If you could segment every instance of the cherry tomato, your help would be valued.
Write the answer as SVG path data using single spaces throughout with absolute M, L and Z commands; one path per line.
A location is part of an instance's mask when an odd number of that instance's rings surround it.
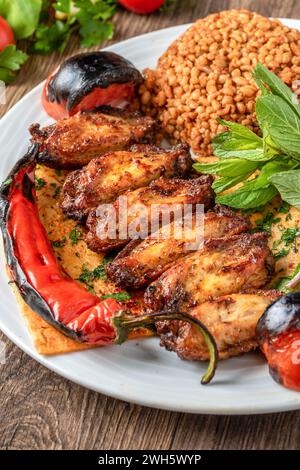
M 127 9 L 133 12 L 140 14 L 145 14 L 154 12 L 162 6 L 164 2 L 164 0 L 119 0 L 119 3 Z
M 10 26 L 6 20 L 2 17 L 0 15 L 0 52 L 4 50 L 7 45 L 11 45 L 15 44 L 14 35 L 12 30 Z

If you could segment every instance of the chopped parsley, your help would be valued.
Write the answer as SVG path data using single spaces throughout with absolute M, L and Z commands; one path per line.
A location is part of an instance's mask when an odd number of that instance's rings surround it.
M 84 265 L 80 276 L 76 279 L 80 282 L 86 285 L 87 287 L 92 289 L 93 287 L 91 284 L 95 281 L 99 279 L 106 279 L 105 267 L 112 259 L 112 257 L 108 256 L 103 259 L 102 263 L 98 265 L 95 269 L 91 270 L 90 270 L 85 266 Z
M 271 233 L 271 229 L 272 225 L 277 223 L 281 221 L 280 217 L 276 217 L 275 219 L 273 212 L 267 212 L 264 216 L 263 218 L 257 220 L 256 223 L 256 227 L 258 231 L 265 231 L 269 236 Z
M 284 229 L 281 236 L 281 240 L 285 245 L 286 246 L 294 245 L 295 249 L 296 247 L 295 245 L 297 237 L 299 237 L 300 235 L 300 228 L 298 227 L 293 227 L 295 228 L 290 228 Z
M 66 242 L 66 237 L 63 237 L 61 240 L 57 240 L 51 241 L 51 245 L 56 248 L 60 248 L 64 246 Z
M 286 249 L 283 249 L 279 251 L 275 253 L 274 252 L 274 257 L 275 261 L 278 261 L 279 259 L 288 255 L 290 250 Z
M 278 210 L 279 213 L 288 213 L 290 209 L 290 205 L 287 202 L 283 201 L 282 202 L 282 203 L 279 209 Z
M 120 291 L 122 292 L 117 292 L 115 293 L 102 295 L 101 298 L 102 300 L 110 298 L 112 298 L 116 300 L 121 302 L 125 302 L 131 299 L 131 295 L 126 291 Z
M 46 181 L 41 178 L 35 177 L 35 188 L 37 191 L 42 189 L 46 184 Z
M 69 234 L 69 238 L 71 241 L 71 243 L 73 246 L 77 244 L 79 240 L 82 240 L 83 238 L 83 234 L 81 229 L 77 226 L 75 226 L 71 231 Z
M 60 186 L 55 183 L 51 183 L 51 185 L 54 189 L 54 191 L 52 195 L 53 198 L 57 198 L 61 191 L 61 186 Z
M 275 241 L 272 246 L 272 250 L 278 250 L 279 245 L 283 245 L 283 248 L 278 251 L 274 251 L 274 256 L 276 261 L 281 258 L 288 255 L 291 249 L 295 252 L 297 252 L 297 239 L 300 235 L 300 227 L 284 228 L 280 228 L 282 233 L 280 239 Z

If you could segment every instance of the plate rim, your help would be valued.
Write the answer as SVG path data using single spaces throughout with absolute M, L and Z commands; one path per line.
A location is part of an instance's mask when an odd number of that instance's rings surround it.
M 300 409 L 300 394 L 292 397 L 282 406 L 273 403 L 269 406 L 264 404 L 256 404 L 252 408 L 251 403 L 246 406 L 242 403 L 234 408 L 231 406 L 222 406 L 214 401 L 208 406 L 207 402 L 203 403 L 197 403 L 196 406 L 183 406 L 182 403 L 168 405 L 166 401 L 144 395 L 140 398 L 129 391 L 125 392 L 121 388 L 115 390 L 106 386 L 104 381 L 98 388 L 88 383 L 86 379 L 75 376 L 73 372 L 66 369 L 62 366 L 52 361 L 53 356 L 43 356 L 38 353 L 31 342 L 27 343 L 3 323 L 0 315 L 0 328 L 7 337 L 22 350 L 32 358 L 47 368 L 70 381 L 93 391 L 124 401 L 143 406 L 172 411 L 198 414 L 217 415 L 249 415 L 258 414 L 275 413 Z M 193 23 L 186 23 L 156 30 L 126 39 L 127 40 L 117 42 L 100 50 L 109 50 L 113 51 L 116 46 L 126 46 L 138 40 L 158 37 L 169 30 L 179 35 Z M 27 100 L 44 86 L 45 80 L 43 80 L 11 107 L 0 120 L 0 126 L 5 125 L 6 121 L 9 121 L 12 114 Z M 278 18 L 286 23 L 296 23 L 300 31 L 300 19 L 286 18 Z M 10 290 L 10 294 L 13 295 L 16 307 L 19 310 L 15 297 Z M 279 388 L 284 393 L 292 393 L 288 390 Z M 25 324 L 24 318 L 21 316 L 22 321 Z M 9 286 L 2 286 L 7 288 L 9 291 Z

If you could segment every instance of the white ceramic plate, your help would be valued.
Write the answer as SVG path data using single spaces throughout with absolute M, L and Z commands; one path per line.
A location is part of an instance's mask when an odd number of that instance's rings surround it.
M 32 357 L 53 371 L 77 383 L 94 390 L 127 401 L 154 407 L 185 412 L 212 414 L 248 414 L 274 412 L 296 409 L 300 409 L 300 394 L 289 391 L 276 384 L 269 375 L 267 366 L 262 356 L 258 353 L 248 354 L 241 357 L 220 362 L 214 381 L 206 386 L 200 386 L 200 379 L 205 367 L 202 363 L 192 363 L 179 360 L 175 353 L 171 353 L 159 347 L 157 338 L 128 342 L 121 346 L 114 346 L 52 357 L 43 357 L 36 353 L 7 281 L 3 253 L 1 253 L 0 288 L 0 328 L 11 340 Z M 25 153 L 29 137 L 28 126 L 33 122 L 39 122 L 44 125 L 50 122 L 39 103 L 43 84 L 40 84 L 15 105 L 0 121 L 0 146 L 1 150 L 0 169 L 0 180 L 4 179 L 15 162 Z M 107 48 L 130 59 L 141 70 L 146 67 L 154 67 L 157 59 L 174 39 L 186 29 L 188 24 L 158 31 L 131 39 Z M 300 29 L 300 20 L 283 20 L 287 25 Z

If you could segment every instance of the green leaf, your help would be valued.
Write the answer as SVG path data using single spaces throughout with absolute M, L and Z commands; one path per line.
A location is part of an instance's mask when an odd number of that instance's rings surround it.
M 57 2 L 53 4 L 53 7 L 56 11 L 61 12 L 67 14 L 71 14 L 72 2 L 71 0 L 57 0 Z
M 246 160 L 236 158 L 232 159 L 222 160 L 218 162 L 210 163 L 194 163 L 193 168 L 202 173 L 207 174 L 215 174 L 221 176 L 232 177 L 240 175 L 247 175 L 252 173 L 258 168 L 258 163 Z
M 215 180 L 212 185 L 212 188 L 217 194 L 222 192 L 235 186 L 239 183 L 245 180 L 245 176 L 244 174 L 233 177 L 221 177 Z
M 291 171 L 280 172 L 271 176 L 270 180 L 275 187 L 276 187 L 280 194 L 282 199 L 286 202 L 300 210 L 300 170 L 293 170 Z
M 0 67 L 2 67 L 12 71 L 16 71 L 19 70 L 21 65 L 27 61 L 28 55 L 22 51 L 18 50 L 17 50 L 15 45 L 9 45 L 5 47 L 5 48 L 0 54 Z
M 69 40 L 71 33 L 71 25 L 69 22 L 65 22 L 57 20 L 50 26 L 44 24 L 40 24 L 36 32 L 35 38 L 35 42 L 32 46 L 30 50 L 33 53 L 46 54 L 56 50 L 63 52 Z
M 212 145 L 215 155 L 221 159 L 230 158 L 241 158 L 256 161 L 261 161 L 268 160 L 270 157 L 264 153 L 263 139 L 246 127 L 240 124 L 230 122 L 218 119 L 218 122 L 223 125 L 228 127 L 231 131 L 226 131 L 218 135 L 212 139 Z
M 295 156 L 300 159 L 300 120 L 298 116 L 282 98 L 272 95 L 257 98 L 256 105 L 256 114 L 260 127 L 267 129 L 271 138 L 280 149 L 289 155 Z
M 239 138 L 246 142 L 247 141 L 250 143 L 254 143 L 256 142 L 259 146 L 261 143 L 261 138 L 256 134 L 245 126 L 241 124 L 229 121 L 223 120 L 219 118 L 218 121 L 221 125 L 228 127 L 232 132 L 231 135 L 235 137 L 235 138 Z
M 275 160 L 265 164 L 262 168 L 260 174 L 254 179 L 245 182 L 243 186 L 230 194 L 221 195 L 217 195 L 216 202 L 224 204 L 234 208 L 247 209 L 263 206 L 275 197 L 277 190 L 272 184 L 270 180 L 270 177 L 277 172 L 285 168 L 289 164 L 279 160 Z
M 102 300 L 110 298 L 112 298 L 116 300 L 121 302 L 125 302 L 131 299 L 131 295 L 126 291 L 120 291 L 122 292 L 117 292 L 115 293 L 102 295 L 101 298 Z
M 80 43 L 81 47 L 89 47 L 100 44 L 105 40 L 113 38 L 113 32 L 114 28 L 112 23 L 107 21 L 113 16 L 116 8 L 116 0 L 110 0 L 106 1 L 100 0 L 96 0 L 92 2 L 91 0 L 75 0 L 75 6 L 80 10 L 75 14 L 80 26 L 79 33 L 81 37 L 81 41 Z
M 30 37 L 36 29 L 39 21 L 39 16 L 41 11 L 42 5 L 42 0 L 0 0 L 0 16 L 4 16 L 12 28 L 16 39 L 20 39 Z
M 86 47 L 86 48 L 101 44 L 105 40 L 112 39 L 113 35 L 114 28 L 112 22 L 105 22 L 98 20 L 90 20 L 80 27 L 79 32 L 81 36 L 81 40 L 80 43 L 81 47 Z
M 281 98 L 286 101 L 286 102 L 298 115 L 300 118 L 300 105 L 296 103 L 294 99 L 294 95 L 290 88 L 277 76 L 261 63 L 258 63 L 254 70 L 253 77 L 260 88 L 263 92 L 264 95 L 272 93 L 272 94 Z
M 71 231 L 69 234 L 69 238 L 70 240 L 72 245 L 76 245 L 78 242 L 78 241 L 83 239 L 83 233 L 79 226 L 75 226 Z
M 241 188 L 233 193 L 222 195 L 216 197 L 216 202 L 227 205 L 234 208 L 241 209 L 250 209 L 258 207 L 266 204 L 276 196 L 277 192 L 276 187 L 270 186 L 269 187 L 259 188 L 250 190 L 250 188 Z

